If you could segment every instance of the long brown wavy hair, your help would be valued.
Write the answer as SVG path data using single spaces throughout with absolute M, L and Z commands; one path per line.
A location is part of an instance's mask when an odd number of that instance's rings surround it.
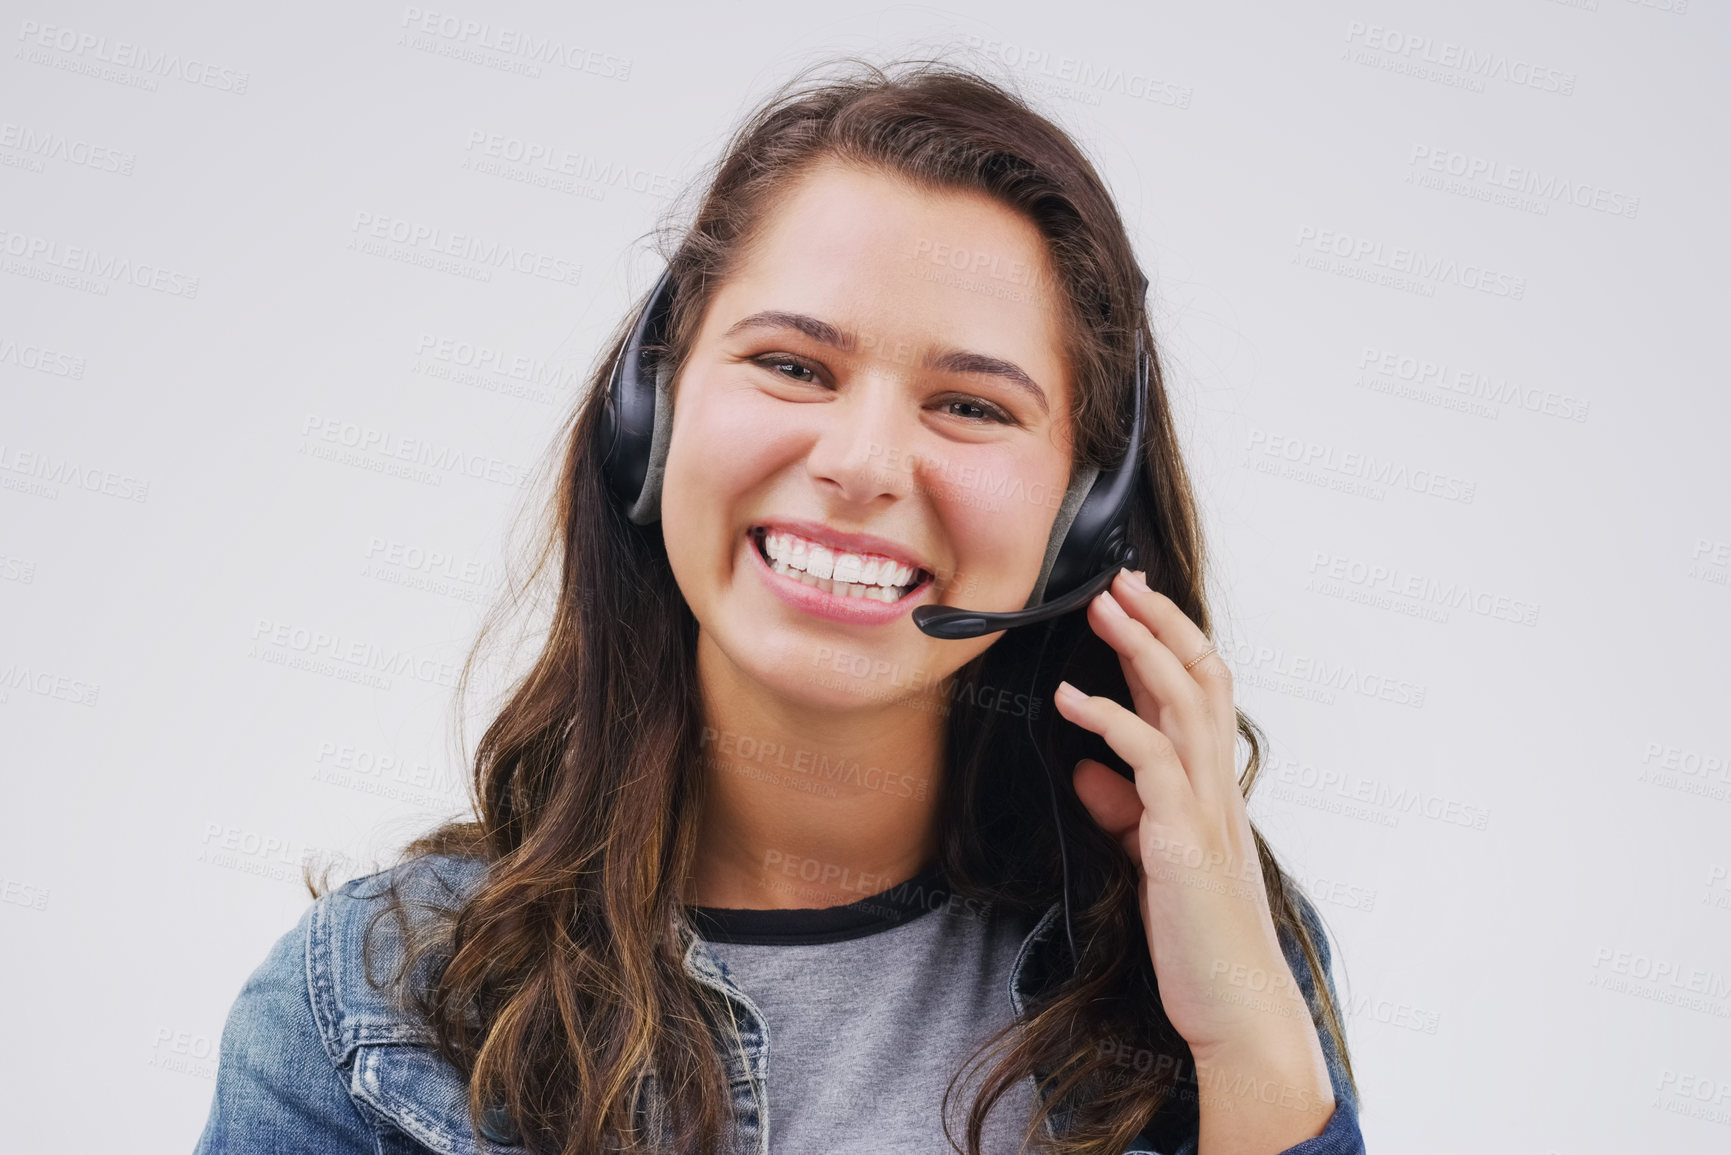
M 448 912 L 401 927 L 408 947 L 401 972 L 432 976 L 406 999 L 432 1028 L 439 1052 L 469 1080 L 471 1120 L 502 1104 L 534 1155 L 641 1148 L 635 1128 L 639 1082 L 651 1074 L 666 1099 L 676 1150 L 715 1153 L 732 1117 L 713 1028 L 729 1020 L 721 995 L 689 978 L 682 963 L 691 927 L 682 907 L 707 773 L 695 663 L 697 625 L 673 577 L 658 525 L 636 526 L 606 488 L 595 440 L 609 376 L 637 308 L 621 320 L 561 432 L 562 464 L 528 581 L 558 561 L 556 589 L 539 654 L 486 729 L 473 759 L 474 816 L 442 825 L 404 848 L 403 863 L 431 854 L 467 855 L 487 863 L 481 882 Z M 664 354 L 680 367 L 712 298 L 785 193 L 813 163 L 833 158 L 871 167 L 925 190 L 981 192 L 1034 223 L 1048 246 L 1071 371 L 1075 461 L 1107 465 L 1123 451 L 1136 328 L 1154 357 L 1145 450 L 1129 532 L 1149 581 L 1210 634 L 1202 539 L 1127 232 L 1101 177 L 1072 139 L 1007 86 L 937 60 L 876 65 L 848 56 L 834 75 L 807 68 L 771 95 L 736 131 L 707 180 L 689 224 L 661 229 L 678 294 Z M 996 1054 L 967 1117 L 966 1153 L 977 1155 L 990 1105 L 1032 1074 L 1045 1093 L 1023 1139 L 1072 1155 L 1119 1152 L 1148 1123 L 1195 1121 L 1195 1095 L 1182 1084 L 1191 1056 L 1162 1010 L 1138 908 L 1137 866 L 1094 822 L 1060 772 L 1057 803 L 1068 843 L 1076 959 L 1062 934 L 1050 938 L 1049 980 L 1018 1021 L 974 1054 Z M 1008 632 L 954 675 L 940 795 L 940 867 L 958 895 L 1037 913 L 1060 899 L 1061 867 L 1046 767 L 1067 768 L 1086 755 L 1131 773 L 1103 741 L 1044 708 L 1058 679 L 1129 702 L 1119 658 L 1075 613 L 1050 626 L 1037 662 L 1034 630 Z M 1276 926 L 1299 943 L 1317 981 L 1312 1013 L 1345 1061 L 1346 1043 L 1297 894 L 1258 833 L 1255 840 Z M 972 704 L 978 687 L 1033 687 L 1030 718 Z M 1240 782 L 1247 796 L 1257 777 L 1264 736 L 1241 710 L 1236 729 L 1250 750 Z M 458 682 L 460 700 L 483 642 L 505 611 L 490 614 Z M 1055 1143 L 1040 1130 L 1060 1101 L 1071 1114 Z M 1155 1060 L 1123 1078 L 1123 1048 Z

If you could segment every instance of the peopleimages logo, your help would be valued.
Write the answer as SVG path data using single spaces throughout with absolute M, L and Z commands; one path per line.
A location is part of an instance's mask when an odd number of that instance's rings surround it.
M 1315 549 L 1309 569 L 1312 581 L 1306 585 L 1324 593 L 1337 593 L 1331 586 L 1341 584 L 1375 594 L 1385 594 L 1445 610 L 1464 609 L 1479 616 L 1527 626 L 1536 626 L 1540 608 L 1537 603 L 1484 589 L 1462 580 L 1444 579 L 1413 572 L 1397 565 L 1368 561 Z
M 1731 976 L 1711 969 L 1689 966 L 1678 961 L 1640 952 L 1600 946 L 1595 952 L 1588 986 L 1674 1004 L 1722 1017 L 1731 1017 Z
M 529 469 L 483 454 L 466 451 L 456 446 L 419 437 L 412 437 L 343 419 L 310 414 L 303 420 L 301 454 L 384 472 L 394 472 L 386 466 L 400 466 L 399 475 L 439 485 L 445 476 L 455 474 L 517 488 L 528 486 Z M 326 445 L 307 444 L 315 439 Z
M 89 707 L 96 706 L 101 686 L 64 673 L 55 673 L 32 666 L 27 663 L 12 662 L 0 667 L 0 703 L 9 700 L 11 691 L 21 691 Z
M 773 781 L 783 781 L 785 776 L 775 772 L 785 771 L 822 784 L 826 789 L 812 792 L 835 798 L 839 792 L 836 787 L 849 786 L 899 797 L 925 799 L 929 781 L 907 773 L 874 765 L 866 766 L 859 759 L 837 754 L 833 759 L 827 751 L 791 747 L 785 743 L 765 740 L 705 726 L 701 731 L 700 744 L 722 768 Z
M 1392 64 L 1425 65 L 1452 71 L 1477 82 L 1496 80 L 1562 95 L 1573 95 L 1577 75 L 1502 53 L 1472 48 L 1450 41 L 1354 20 L 1348 22 L 1346 37 L 1348 44 L 1368 51 L 1373 57 L 1358 62 L 1377 65 L 1376 54 L 1385 55 Z
M 1585 421 L 1590 408 L 1590 402 L 1568 394 L 1521 385 L 1472 366 L 1451 366 L 1447 361 L 1366 345 L 1361 351 L 1358 365 L 1363 374 L 1358 383 L 1374 389 L 1378 384 L 1377 378 L 1458 394 L 1465 399 L 1487 401 L 1565 420 Z
M 1409 180 L 1429 174 L 1440 174 L 1457 178 L 1466 183 L 1488 185 L 1488 191 L 1505 190 L 1537 198 L 1541 216 L 1548 213 L 1548 203 L 1563 202 L 1581 208 L 1633 219 L 1639 211 L 1640 198 L 1588 182 L 1576 181 L 1527 166 L 1514 166 L 1495 159 L 1430 145 L 1415 144 L 1409 155 Z
M 49 348 L 39 344 L 25 343 L 4 335 L 0 335 L 0 365 L 8 364 L 54 376 L 83 379 L 87 363 L 83 357 Z
M 85 67 L 74 67 L 72 71 L 86 71 L 92 67 L 87 61 L 146 74 L 137 79 L 154 91 L 154 78 L 176 78 L 190 84 L 242 95 L 247 91 L 250 73 L 184 56 L 177 52 L 159 51 L 124 40 L 110 42 L 108 38 L 71 28 L 42 24 L 33 20 L 22 20 L 17 38 L 28 49 L 48 49 L 65 54 L 64 58 Z
M 400 24 L 407 32 L 444 41 L 453 46 L 472 49 L 482 49 L 536 64 L 554 64 L 569 70 L 623 82 L 629 79 L 633 61 L 550 36 L 538 35 L 524 29 L 409 6 L 404 9 Z
M 1453 258 L 1427 254 L 1419 249 L 1402 246 L 1387 247 L 1382 241 L 1304 224 L 1294 240 L 1300 251 L 1293 259 L 1298 261 L 1305 250 L 1351 262 L 1358 272 L 1369 274 L 1364 279 L 1377 279 L 1373 270 L 1384 270 L 1387 274 L 1413 278 L 1420 284 L 1445 283 L 1511 300 L 1523 300 L 1527 279 L 1474 263 L 1462 263 Z
M 69 287 L 90 288 L 106 296 L 108 283 L 128 283 L 134 286 L 188 299 L 196 299 L 200 285 L 199 278 L 164 266 L 134 261 L 129 258 L 87 246 L 66 245 L 56 238 L 18 232 L 0 226 L 0 254 L 31 264 L 14 266 L 8 261 L 6 271 L 47 281 L 58 275 L 34 266 L 41 265 L 64 271 L 81 283 Z
M 46 888 L 26 883 L 16 879 L 10 879 L 0 876 L 0 902 L 44 912 L 50 899 L 51 892 Z
M 1241 642 L 1224 641 L 1218 652 L 1232 668 L 1237 685 L 1261 685 L 1281 690 L 1280 679 L 1320 692 L 1315 700 L 1333 704 L 1332 691 L 1339 691 L 1421 709 L 1428 691 L 1426 686 L 1410 682 L 1375 669 L 1362 669 L 1348 660 L 1333 661 L 1295 652 L 1290 653 L 1283 647 Z
M 1402 815 L 1424 818 L 1443 824 L 1478 830 L 1488 830 L 1488 808 L 1412 786 L 1400 785 L 1353 773 L 1284 757 L 1270 760 L 1265 769 L 1274 779 L 1272 797 L 1315 808 L 1314 803 L 1300 795 L 1299 791 L 1310 792 L 1314 799 L 1325 797 L 1384 811 L 1392 820 L 1348 812 L 1348 817 L 1362 817 L 1390 826 L 1397 826 Z
M 1298 479 L 1305 480 L 1310 475 L 1338 480 L 1358 487 L 1379 501 L 1387 489 L 1400 489 L 1470 505 L 1476 497 L 1476 481 L 1432 469 L 1418 468 L 1361 451 L 1345 450 L 1336 445 L 1251 427 L 1246 448 L 1246 464 L 1268 473 L 1276 470 L 1265 467 L 1285 464 L 1298 472 Z
M 556 389 L 575 389 L 583 384 L 584 365 L 576 362 L 554 362 L 520 353 L 513 353 L 476 341 L 423 332 L 418 339 L 415 350 L 418 356 L 462 368 L 495 374 L 533 385 Z
M 55 499 L 58 495 L 57 487 L 63 485 L 124 500 L 143 502 L 148 500 L 150 481 L 82 462 L 69 456 L 58 456 L 51 452 L 23 449 L 0 441 L 0 488 L 20 489 L 15 476 L 43 483 L 39 495 Z
M 248 656 L 273 664 L 324 674 L 385 689 L 391 689 L 390 677 L 403 676 L 445 688 L 455 687 L 459 673 L 457 665 L 420 654 L 413 648 L 388 647 L 333 631 L 317 629 L 275 619 L 259 617 L 252 631 Z
M 57 160 L 74 166 L 131 176 L 136 162 L 134 154 L 76 137 L 69 137 L 63 133 L 8 122 L 0 122 L 0 149 L 12 150 L 36 161 Z M 38 164 L 34 171 L 42 171 Z
M 662 199 L 668 199 L 677 193 L 677 178 L 572 150 L 559 146 L 476 129 L 468 133 L 464 151 L 472 155 L 464 161 L 466 167 L 473 166 L 477 152 L 480 157 L 521 166 L 595 185 L 620 187 Z
M 1089 60 L 1008 42 L 968 34 L 965 39 L 969 48 L 994 58 L 1036 82 L 1044 82 L 1057 94 L 1079 99 L 1091 104 L 1101 103 L 1099 93 L 1110 93 L 1187 110 L 1195 93 L 1192 88 L 1140 70 L 1097 64 Z
M 383 243 L 398 245 L 405 254 L 425 254 L 428 258 L 448 257 L 492 268 L 508 268 L 520 273 L 563 284 L 574 285 L 579 283 L 582 267 L 580 263 L 556 256 L 506 244 L 474 234 L 451 231 L 438 226 L 359 210 L 354 217 L 348 247 L 376 255 L 391 255 Z M 473 270 L 488 279 L 487 268 Z

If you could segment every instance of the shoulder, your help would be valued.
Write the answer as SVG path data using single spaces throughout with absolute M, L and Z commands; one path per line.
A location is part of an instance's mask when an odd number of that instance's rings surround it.
M 430 1031 L 402 1010 L 388 979 L 401 967 L 404 925 L 412 931 L 442 909 L 452 909 L 485 875 L 485 864 L 473 859 L 429 855 L 349 882 L 314 901 L 294 927 L 280 938 L 245 983 L 225 1022 L 212 1110 L 197 1152 L 258 1152 L 295 1149 L 372 1152 L 380 1126 L 403 1133 L 430 1150 L 465 1153 L 493 1149 L 477 1145 L 467 1118 L 467 1088 L 459 1073 L 433 1051 Z M 402 920 L 390 916 L 392 884 L 401 901 Z
M 419 934 L 442 912 L 455 909 L 484 877 L 486 865 L 478 859 L 432 854 L 345 883 L 314 903 L 307 916 L 307 976 L 312 1004 L 333 1063 L 345 1063 L 359 1046 L 374 1043 L 431 1042 L 431 1035 L 401 1009 L 396 989 L 386 983 L 400 969 L 406 944 L 404 930 Z

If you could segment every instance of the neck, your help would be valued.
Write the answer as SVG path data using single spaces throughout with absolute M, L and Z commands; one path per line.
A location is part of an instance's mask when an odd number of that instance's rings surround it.
M 696 860 L 685 902 L 710 907 L 757 909 L 816 908 L 846 904 L 890 888 L 911 877 L 935 857 L 945 729 L 944 700 L 931 692 L 844 709 L 803 706 L 744 675 L 700 630 L 697 663 L 704 709 L 705 802 L 700 816 Z

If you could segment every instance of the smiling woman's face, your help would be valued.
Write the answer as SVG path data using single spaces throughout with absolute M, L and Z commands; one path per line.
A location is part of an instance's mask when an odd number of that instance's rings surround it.
M 1070 471 L 1070 387 L 1046 247 L 1032 223 L 981 194 L 923 192 L 888 174 L 825 161 L 782 197 L 749 260 L 718 288 L 679 376 L 661 501 L 664 538 L 673 573 L 707 639 L 739 673 L 793 703 L 841 710 L 926 693 L 1002 635 L 959 641 L 929 638 L 910 621 L 913 606 L 933 604 L 988 610 L 1020 609 L 1034 586 Z

